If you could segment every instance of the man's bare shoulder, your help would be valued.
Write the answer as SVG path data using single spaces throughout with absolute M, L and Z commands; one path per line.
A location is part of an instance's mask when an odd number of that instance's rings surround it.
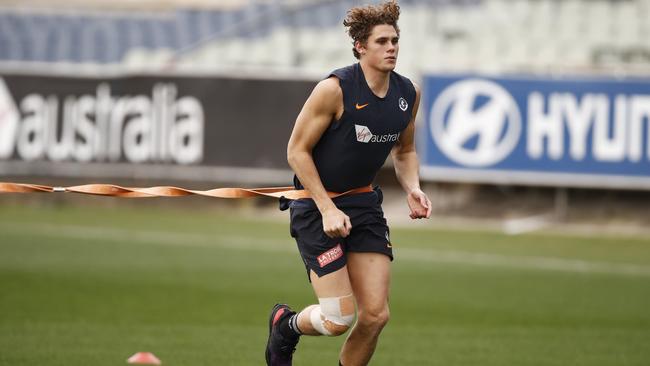
M 412 84 L 416 92 L 416 95 L 419 95 L 421 93 L 421 89 L 419 85 L 415 82 L 411 81 Z
M 308 100 L 307 104 L 313 108 L 319 113 L 330 114 L 336 114 L 342 107 L 343 93 L 340 87 L 338 78 L 334 77 L 330 77 L 321 81 L 317 84 Z
M 324 98 L 332 98 L 336 99 L 342 97 L 342 91 L 339 83 L 339 79 L 334 76 L 328 78 L 320 81 L 316 86 L 314 90 L 314 94 L 318 94 L 320 96 Z

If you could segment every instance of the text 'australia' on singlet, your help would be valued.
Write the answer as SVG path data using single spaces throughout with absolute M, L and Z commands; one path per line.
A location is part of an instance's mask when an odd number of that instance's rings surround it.
M 390 75 L 389 87 L 386 95 L 382 98 L 375 95 L 368 86 L 360 64 L 356 64 L 333 71 L 330 75 L 338 78 L 343 93 L 344 111 L 339 120 L 333 120 L 313 149 L 312 154 L 315 165 L 326 190 L 334 192 L 342 192 L 371 184 L 402 132 L 411 120 L 417 92 L 410 80 L 392 71 Z M 294 185 L 299 189 L 303 188 L 298 179 L 294 176 Z

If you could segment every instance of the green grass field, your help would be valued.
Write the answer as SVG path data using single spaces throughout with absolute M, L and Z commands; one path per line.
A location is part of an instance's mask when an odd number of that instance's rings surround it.
M 19 204 L 0 204 L 0 365 L 122 365 L 136 351 L 153 351 L 165 365 L 262 365 L 267 332 L 267 312 L 277 300 L 299 308 L 313 302 L 313 295 L 286 224 L 238 217 L 214 210 L 115 204 L 111 207 Z M 650 241 L 641 239 L 567 237 L 540 233 L 513 237 L 491 232 L 393 229 L 392 236 L 396 256 L 391 296 L 391 320 L 380 340 L 372 365 L 590 365 L 650 365 Z M 302 338 L 295 357 L 295 365 L 336 365 L 341 338 Z

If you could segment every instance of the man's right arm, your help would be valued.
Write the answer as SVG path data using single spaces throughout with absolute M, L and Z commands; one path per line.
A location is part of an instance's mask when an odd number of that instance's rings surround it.
M 309 191 L 323 218 L 323 230 L 329 237 L 345 237 L 349 234 L 351 227 L 349 217 L 339 210 L 328 196 L 314 163 L 312 155 L 312 150 L 333 119 L 340 116 L 343 111 L 343 102 L 342 91 L 339 85 L 338 79 L 331 77 L 318 83 L 310 95 L 297 118 L 287 149 L 288 162 L 304 187 Z

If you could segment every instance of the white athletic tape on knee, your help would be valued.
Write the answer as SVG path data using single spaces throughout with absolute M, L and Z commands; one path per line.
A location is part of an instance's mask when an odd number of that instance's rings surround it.
M 341 297 L 319 298 L 319 305 L 314 308 L 310 315 L 311 323 L 315 330 L 324 335 L 338 335 L 344 333 L 352 324 L 354 320 L 355 314 L 353 294 Z

